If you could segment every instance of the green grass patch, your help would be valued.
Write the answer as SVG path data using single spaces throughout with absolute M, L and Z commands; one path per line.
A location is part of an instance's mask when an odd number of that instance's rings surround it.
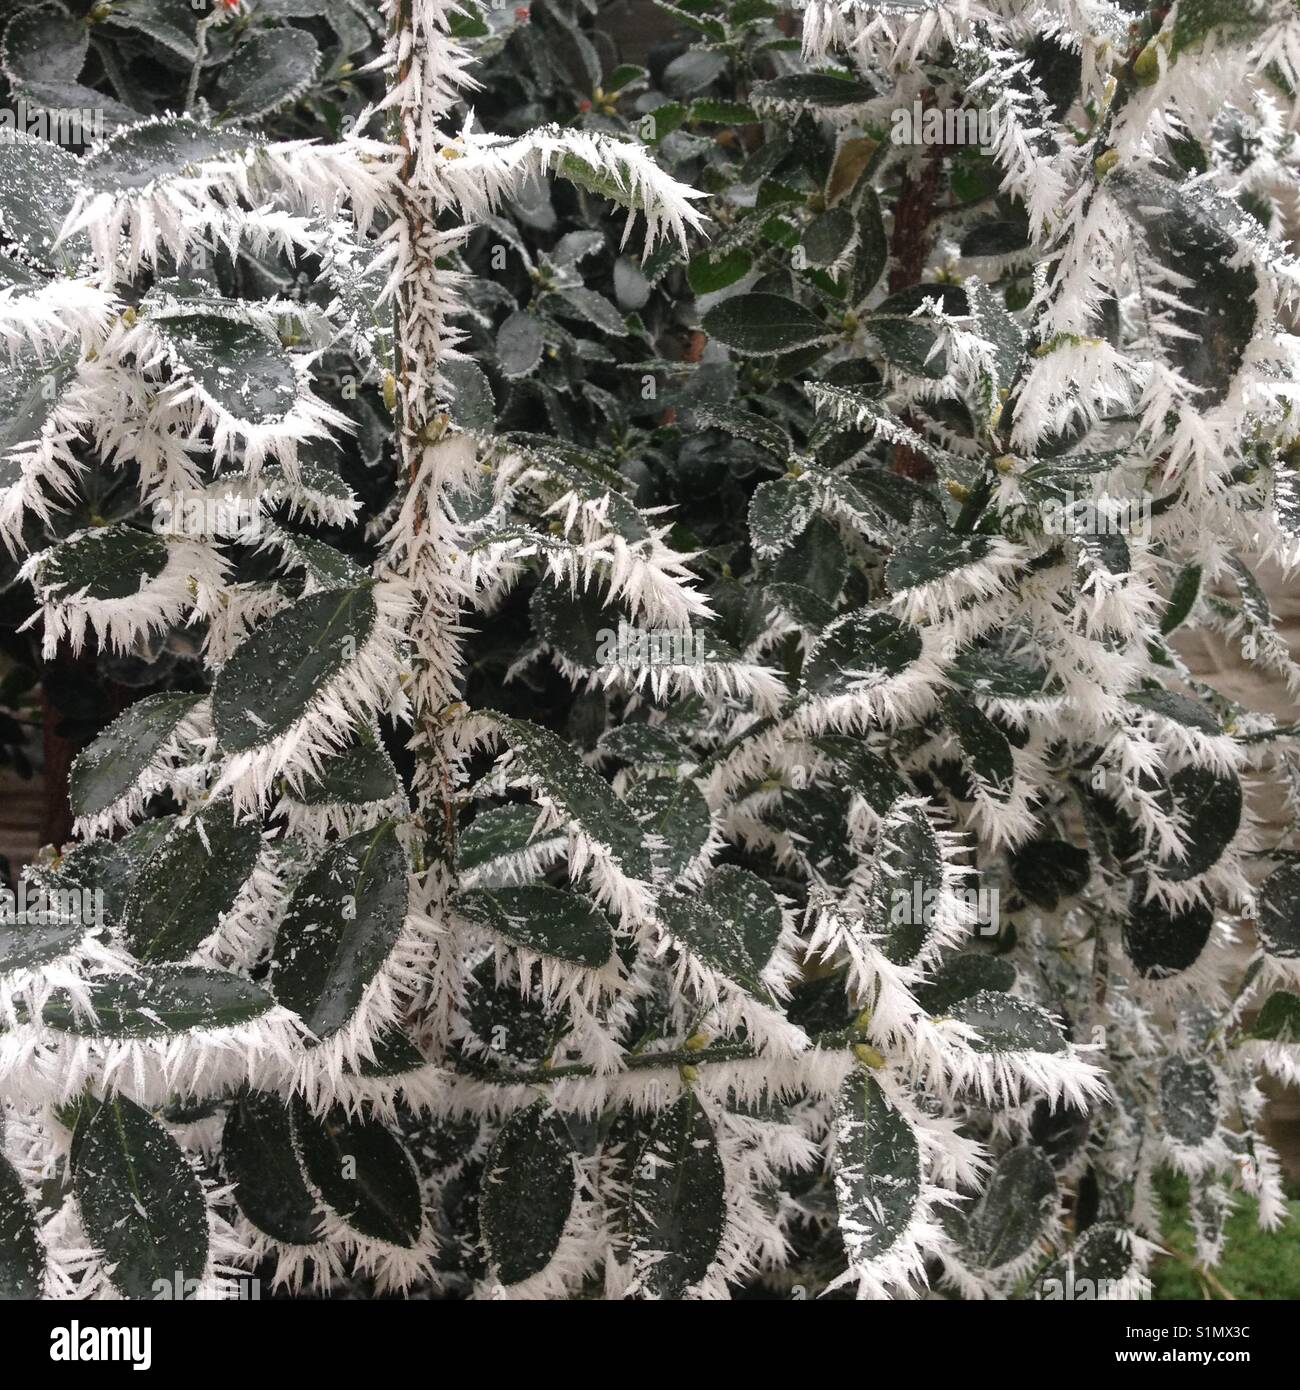
M 1223 1300 L 1229 1294 L 1238 1299 L 1300 1300 L 1300 1200 L 1289 1200 L 1290 1220 L 1274 1233 L 1259 1230 L 1256 1201 L 1239 1195 L 1237 1208 L 1229 1219 L 1222 1263 L 1206 1275 L 1194 1263 L 1194 1237 L 1188 1210 L 1188 1188 L 1186 1179 L 1170 1174 L 1161 1176 L 1158 1185 L 1164 1211 L 1162 1245 L 1176 1253 L 1154 1259 L 1150 1270 L 1156 1300 Z

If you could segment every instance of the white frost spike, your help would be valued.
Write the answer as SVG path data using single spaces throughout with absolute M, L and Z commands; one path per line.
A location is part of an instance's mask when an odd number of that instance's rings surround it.
M 198 590 L 222 587 L 228 564 L 210 548 L 194 542 L 174 541 L 168 544 L 165 563 L 159 574 L 143 580 L 138 591 L 128 597 L 97 598 L 89 596 L 86 588 L 72 592 L 62 592 L 63 586 L 43 580 L 43 567 L 53 551 L 45 551 L 28 559 L 20 573 L 34 585 L 42 604 L 40 617 L 44 620 L 42 652 L 48 660 L 54 657 L 65 640 L 75 655 L 81 651 L 91 633 L 111 651 L 126 653 L 147 638 L 179 624 L 194 602 Z M 94 532 L 81 532 L 61 544 L 72 543 Z
M 372 590 L 377 612 L 373 631 L 352 659 L 320 689 L 291 728 L 262 745 L 230 757 L 211 794 L 230 793 L 237 813 L 264 807 L 273 802 L 283 778 L 291 791 L 323 772 L 324 760 L 348 744 L 358 729 L 371 726 L 382 713 L 405 714 L 407 706 L 402 684 L 403 666 L 400 658 L 409 599 L 402 585 L 390 582 L 376 584 Z

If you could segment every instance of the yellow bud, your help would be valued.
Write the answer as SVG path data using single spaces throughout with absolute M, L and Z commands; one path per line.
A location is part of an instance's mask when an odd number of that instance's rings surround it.
M 1007 455 L 997 457 L 993 461 L 993 467 L 1000 473 L 1006 474 L 1013 471 L 1015 462 L 1014 457 Z
M 128 306 L 123 312 L 121 316 L 121 321 L 129 327 L 134 326 L 138 319 L 137 311 L 132 307 Z
M 1098 179 L 1104 178 L 1116 165 L 1119 159 L 1118 152 L 1112 149 L 1105 152 L 1095 160 L 1094 167 Z
M 1158 79 L 1159 71 L 1159 63 L 1157 45 L 1153 39 L 1138 55 L 1133 64 L 1133 74 L 1139 85 L 1149 85 Z
M 697 1032 L 687 1039 L 684 1045 L 685 1049 L 698 1051 L 706 1047 L 709 1042 L 709 1036 L 701 1032 Z
M 877 1049 L 868 1044 L 858 1043 L 853 1046 L 853 1052 L 860 1062 L 867 1067 L 877 1071 L 886 1065 L 886 1059 Z
M 679 1068 L 679 1073 L 682 1081 L 688 1085 L 692 1084 L 698 1080 L 698 1068 L 691 1065 L 684 1065 Z
M 956 500 L 960 502 L 964 502 L 970 497 L 970 492 L 968 488 L 955 480 L 949 479 L 945 481 L 945 486 L 950 495 Z
M 383 398 L 386 407 L 390 412 L 396 410 L 397 400 L 397 383 L 393 372 L 386 372 L 383 381 Z

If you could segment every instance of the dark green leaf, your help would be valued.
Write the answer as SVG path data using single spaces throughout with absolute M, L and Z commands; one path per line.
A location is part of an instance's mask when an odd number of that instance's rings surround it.
M 481 1227 L 488 1254 L 503 1284 L 518 1284 L 545 1268 L 555 1253 L 577 1190 L 567 1131 L 561 1117 L 547 1113 L 547 1103 L 540 1101 L 510 1117 L 499 1132 L 488 1156 L 481 1194 Z
M 663 898 L 660 913 L 665 928 L 702 961 L 757 996 L 766 997 L 768 991 L 760 978 L 777 945 L 782 928 L 781 906 L 770 888 L 752 872 L 729 864 L 713 871 L 700 889 Z
M 229 801 L 222 801 L 178 823 L 144 863 L 127 895 L 122 928 L 128 945 L 137 959 L 148 962 L 176 961 L 191 953 L 217 929 L 251 875 L 261 846 L 260 826 L 255 822 L 236 823 Z
M 298 396 L 297 378 L 291 358 L 279 342 L 257 326 L 231 318 L 201 313 L 159 314 L 151 320 L 169 346 L 181 368 L 186 371 L 213 404 L 237 420 L 261 425 L 282 419 L 292 408 Z
M 258 31 L 248 36 L 221 68 L 217 88 L 217 98 L 228 117 L 259 118 L 296 100 L 307 91 L 320 65 L 320 52 L 315 40 L 306 29 L 286 26 Z
M 69 799 L 75 815 L 84 817 L 100 814 L 131 790 L 179 725 L 202 697 L 195 695 L 150 695 L 130 706 L 101 734 L 76 756 L 69 775 Z
M 312 1116 L 300 1102 L 294 1111 L 294 1127 L 306 1172 L 328 1205 L 346 1223 L 364 1236 L 409 1249 L 419 1237 L 423 1220 L 418 1175 L 404 1147 L 382 1124 L 361 1118 L 350 1118 L 340 1106 L 323 1117 Z
M 375 602 L 368 588 L 319 592 L 294 603 L 254 629 L 220 670 L 212 694 L 213 718 L 219 742 L 229 752 L 241 752 L 270 742 L 293 727 L 322 688 L 360 653 L 376 621 Z
M 40 587 L 54 590 L 61 599 L 78 595 L 90 600 L 109 600 L 130 598 L 161 573 L 167 562 L 167 545 L 155 535 L 124 524 L 94 529 L 60 543 L 42 557 L 36 577 Z
M 1273 870 L 1260 888 L 1257 907 L 1256 929 L 1263 947 L 1269 955 L 1282 960 L 1300 960 L 1300 862 L 1287 862 Z
M 771 293 L 745 293 L 726 300 L 710 309 L 703 317 L 702 326 L 705 332 L 736 352 L 751 356 L 774 356 L 829 341 L 831 330 L 813 312 L 794 300 Z
M 957 1002 L 950 1016 L 969 1025 L 978 1032 L 980 1040 L 971 1044 L 978 1051 L 991 1053 L 1029 1051 L 1044 1053 L 1057 1053 L 1066 1050 L 1066 1041 L 1057 1023 L 1041 1008 L 1006 994 L 985 990 Z
M 627 1214 L 632 1253 L 643 1263 L 643 1279 L 649 1290 L 660 1298 L 673 1299 L 704 1278 L 717 1255 L 726 1219 L 726 1187 L 723 1167 L 709 1119 L 692 1092 L 686 1092 L 670 1107 L 660 1111 L 636 1159 Z
M 157 1298 L 160 1282 L 172 1291 L 177 1283 L 201 1279 L 207 1267 L 209 1251 L 207 1208 L 199 1180 L 174 1139 L 148 1114 L 124 1097 L 116 1096 L 102 1103 L 84 1134 L 73 1176 L 73 1187 L 89 1240 L 102 1254 L 115 1287 L 130 1299 Z
M 406 857 L 391 822 L 331 845 L 297 885 L 278 933 L 269 983 L 279 1002 L 298 1013 L 319 1040 L 330 1037 L 353 1018 L 367 987 L 388 958 L 402 931 L 409 895 Z
M 1057 1181 L 1051 1164 L 1041 1150 L 1031 1145 L 1021 1145 L 1002 1155 L 991 1173 L 985 1190 L 969 1213 L 965 1231 L 965 1252 L 975 1265 L 987 1269 L 996 1269 L 1012 1262 L 1029 1251 L 1046 1231 L 1055 1212 L 1058 1200 Z
M 158 965 L 141 967 L 135 975 L 113 976 L 98 982 L 89 994 L 98 1022 L 76 1016 L 65 993 L 57 991 L 43 1009 L 43 1020 L 53 1029 L 80 1035 L 113 1038 L 148 1038 L 183 1033 L 193 1030 L 235 1028 L 268 1012 L 276 1002 L 259 986 L 239 975 L 195 966 Z
M 1190 1147 L 1198 1147 L 1212 1137 L 1218 1125 L 1219 1089 L 1212 1070 L 1206 1062 L 1170 1055 L 1161 1065 L 1159 1075 L 1159 1097 L 1161 1116 L 1166 1134 L 1178 1143 Z
M 613 930 L 607 918 L 591 901 L 575 893 L 540 884 L 527 886 L 469 890 L 455 899 L 456 910 L 471 923 L 497 933 L 518 946 L 585 967 L 599 968 L 609 963 L 614 947 Z
M 46 1260 L 36 1220 L 19 1175 L 8 1160 L 0 1153 L 0 1301 L 35 1300 L 43 1297 L 43 1282 Z
M 281 1097 L 256 1090 L 243 1091 L 228 1113 L 223 1130 L 221 1156 L 227 1178 L 235 1184 L 234 1197 L 244 1215 L 260 1231 L 278 1241 L 295 1246 L 308 1246 L 321 1240 L 321 1220 L 302 1172 L 294 1145 L 290 1111 Z
M 887 1253 L 901 1238 L 919 1205 L 922 1181 L 920 1147 L 911 1125 L 890 1102 L 873 1078 L 858 1067 L 844 1079 L 837 1098 L 834 1123 L 835 1153 L 835 1187 L 840 1231 L 852 1265 L 861 1267 Z

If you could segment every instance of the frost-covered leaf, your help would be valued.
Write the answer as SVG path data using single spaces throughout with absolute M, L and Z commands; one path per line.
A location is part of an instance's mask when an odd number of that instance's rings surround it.
M 70 269 L 75 243 L 56 248 L 55 243 L 75 196 L 74 182 L 78 174 L 78 160 L 57 145 L 7 132 L 0 142 L 0 240 L 12 242 L 39 264 L 51 270 Z
M 1146 978 L 1160 979 L 1180 973 L 1194 965 L 1209 941 L 1214 919 L 1212 910 L 1200 900 L 1184 910 L 1172 912 L 1157 899 L 1142 902 L 1143 887 L 1140 881 L 1135 887 L 1122 934 L 1124 949 L 1139 974 Z
M 753 89 L 752 98 L 756 104 L 796 104 L 829 109 L 860 105 L 870 100 L 875 94 L 874 89 L 865 83 L 830 73 L 799 73 L 776 78 L 759 84 Z
M 14 463 L 5 461 L 4 456 L 18 445 L 35 441 L 58 402 L 61 393 L 71 375 L 71 362 L 63 359 L 43 362 L 31 352 L 19 354 L 0 376 L 0 487 L 7 487 L 19 481 L 20 471 Z M 6 148 L 0 141 L 0 154 Z
M 922 1181 L 919 1142 L 910 1124 L 884 1094 L 877 1082 L 861 1068 L 854 1068 L 845 1079 L 837 1096 L 834 1123 L 835 1148 L 834 1175 L 839 1227 L 851 1267 L 861 1267 L 881 1258 L 902 1240 L 920 1205 Z
M 1214 1133 L 1218 1125 L 1219 1089 L 1211 1067 L 1203 1060 L 1171 1056 L 1162 1063 L 1159 1074 L 1159 1104 L 1165 1132 L 1182 1146 L 1196 1147 L 1206 1142 Z
M 560 807 L 567 817 L 578 824 L 593 841 L 608 846 L 624 873 L 637 878 L 648 878 L 650 866 L 641 831 L 629 808 L 619 801 L 606 781 L 579 760 L 567 745 L 547 729 L 527 721 L 493 715 L 493 719 L 514 752 L 515 763 L 544 795 Z
M 89 38 L 87 26 L 73 18 L 60 6 L 49 4 L 22 9 L 9 20 L 0 43 L 0 64 L 11 80 L 41 82 L 76 82 L 88 54 Z
M 170 1289 L 202 1278 L 208 1265 L 209 1243 L 207 1208 L 199 1180 L 176 1141 L 155 1119 L 128 1099 L 116 1095 L 101 1103 L 82 1138 L 73 1175 L 73 1186 L 87 1235 L 102 1255 L 114 1286 L 129 1299 L 156 1298 L 160 1282 Z
M 1106 1290 L 1111 1290 L 1114 1296 L 1128 1300 L 1140 1297 L 1135 1278 L 1136 1266 L 1131 1233 L 1120 1225 L 1100 1221 L 1086 1230 L 1074 1243 L 1070 1250 L 1046 1268 L 1035 1280 L 1036 1296 L 1042 1298 L 1076 1298 L 1086 1289 L 1086 1296 L 1094 1298 L 1107 1297 Z
M 979 535 L 964 535 L 941 528 L 933 528 L 906 539 L 897 547 L 886 568 L 886 579 L 892 591 L 897 594 L 940 579 L 966 566 L 976 564 L 988 554 L 990 546 L 989 538 Z
M 806 528 L 812 516 L 815 500 L 809 487 L 785 478 L 761 483 L 749 501 L 749 532 L 755 553 L 761 557 L 775 556 Z
M 1261 943 L 1268 954 L 1279 959 L 1290 960 L 1300 959 L 1300 863 L 1286 862 L 1274 869 L 1265 880 L 1259 891 L 1255 926 Z
M 734 296 L 716 305 L 703 316 L 702 327 L 707 334 L 742 355 L 763 357 L 779 355 L 830 341 L 831 331 L 813 312 L 797 302 L 781 295 L 759 292 Z
M 91 600 L 112 600 L 129 598 L 162 572 L 168 557 L 167 544 L 156 536 L 126 524 L 118 524 L 95 529 L 58 544 L 44 555 L 37 570 L 36 579 L 41 588 L 53 591 L 60 597 L 75 595 Z
M 815 267 L 830 266 L 844 253 L 854 235 L 855 225 L 852 213 L 846 207 L 836 207 L 819 214 L 806 228 L 802 241 L 803 253 L 807 263 Z
M 468 921 L 497 933 L 516 945 L 585 967 L 599 968 L 609 963 L 614 947 L 613 930 L 607 918 L 591 901 L 579 895 L 542 884 L 472 890 L 456 898 L 456 908 Z
M 1041 1150 L 1032 1145 L 1021 1145 L 1006 1152 L 996 1164 L 978 1201 L 970 1210 L 965 1223 L 964 1254 L 977 1266 L 993 1270 L 1008 1264 L 1030 1251 L 1048 1228 L 1058 1201 L 1058 1184 L 1051 1164 Z
M 602 295 L 584 287 L 572 287 L 557 292 L 563 307 L 557 311 L 566 317 L 578 317 L 592 324 L 604 333 L 618 337 L 626 336 L 628 330 L 617 307 Z
M 1007 391 L 1014 381 L 1024 352 L 1025 336 L 1020 326 L 1007 311 L 1000 297 L 975 277 L 971 277 L 965 285 L 974 331 L 991 344 L 994 371 L 993 384 L 995 390 Z
M 994 1053 L 1025 1051 L 1044 1053 L 1058 1053 L 1066 1050 L 1066 1042 L 1059 1026 L 1042 1008 L 1009 995 L 987 990 L 983 990 L 958 1002 L 951 1010 L 951 1017 L 974 1028 L 979 1033 L 979 1041 L 972 1044 L 977 1051 Z
M 339 1106 L 320 1118 L 311 1114 L 299 1103 L 294 1114 L 294 1128 L 306 1172 L 330 1208 L 351 1227 L 363 1235 L 398 1247 L 411 1248 L 420 1236 L 423 1219 L 418 1175 L 404 1147 L 384 1126 L 376 1121 L 350 1117 Z
M 246 39 L 222 66 L 217 87 L 218 100 L 223 104 L 225 116 L 258 119 L 296 100 L 307 91 L 320 65 L 320 53 L 316 41 L 306 29 L 287 26 L 255 32 Z
M 229 802 L 223 801 L 176 825 L 140 868 L 127 895 L 122 930 L 134 957 L 145 962 L 178 961 L 193 951 L 218 927 L 224 915 L 230 911 L 253 870 L 261 845 L 260 826 L 252 822 L 237 823 Z
M 7 1158 L 0 1154 L 0 1301 L 36 1300 L 42 1297 L 46 1258 L 36 1219 L 19 1175 Z
M 572 1206 L 576 1184 L 567 1131 L 561 1116 L 547 1113 L 547 1103 L 540 1101 L 510 1117 L 499 1131 L 487 1158 L 480 1200 L 483 1238 L 492 1264 L 504 1285 L 517 1284 L 544 1269 L 554 1255 Z
M 75 815 L 83 817 L 97 815 L 115 803 L 131 789 L 202 697 L 195 695 L 160 694 L 146 697 L 129 706 L 106 730 L 76 756 L 69 775 L 68 797 Z
M 493 432 L 496 418 L 496 403 L 490 382 L 478 364 L 468 359 L 449 359 L 440 364 L 440 371 L 452 388 L 451 415 L 455 423 L 467 433 L 486 436 Z
M 353 1018 L 369 985 L 389 957 L 403 928 L 409 896 L 406 858 L 391 821 L 331 845 L 297 885 L 277 935 L 269 984 L 280 1003 L 295 1011 L 318 1039 L 329 1038 Z
M 869 686 L 901 673 L 921 656 L 922 643 L 919 631 L 884 611 L 876 609 L 859 609 L 842 616 L 824 632 L 805 664 L 803 675 L 806 686 L 820 696 L 835 695 L 859 685 Z
M 196 30 L 199 13 L 188 0 L 115 0 L 109 20 L 112 25 L 130 29 L 145 35 L 186 63 L 192 64 L 197 57 Z M 258 5 L 259 12 L 267 13 L 266 0 Z
M 285 733 L 299 721 L 314 698 L 362 650 L 378 618 L 374 600 L 368 588 L 324 591 L 299 600 L 254 629 L 219 672 L 212 695 L 213 722 L 221 745 L 231 753 L 256 748 Z
M 883 938 L 880 950 L 895 965 L 912 964 L 931 938 L 933 912 L 944 889 L 943 856 L 936 834 L 921 806 L 906 803 L 891 809 L 886 818 L 877 855 L 877 906 Z
M 343 804 L 361 805 L 389 800 L 401 794 L 402 787 L 392 761 L 382 748 L 358 742 L 327 761 L 320 776 L 307 778 L 294 796 L 308 806 Z
M 1162 635 L 1169 635 L 1187 619 L 1200 596 L 1202 569 L 1200 565 L 1188 565 L 1181 570 L 1172 588 L 1166 608 L 1161 618 L 1160 628 Z
M 1162 689 L 1131 692 L 1125 697 L 1130 701 L 1164 718 L 1211 735 L 1222 735 L 1223 725 L 1212 712 L 1192 697 Z
M 667 930 L 705 963 L 761 998 L 768 994 L 761 977 L 777 945 L 782 929 L 781 906 L 770 888 L 751 871 L 727 864 L 713 871 L 699 890 L 691 890 L 665 898 L 661 904 L 661 918 Z
M 674 1299 L 705 1277 L 718 1252 L 726 1220 L 726 1178 L 711 1123 L 695 1095 L 688 1091 L 657 1115 L 642 1148 L 636 1156 L 627 1213 L 631 1248 L 647 1288 L 659 1298 Z
M 708 805 L 695 785 L 688 780 L 657 777 L 638 783 L 627 792 L 624 803 L 646 832 L 659 838 L 653 854 L 667 881 L 671 883 L 681 875 L 704 849 L 710 833 L 711 821 Z
M 993 791 L 1001 793 L 1010 789 L 1015 770 L 1011 746 L 1006 736 L 974 701 L 950 693 L 944 697 L 942 708 L 945 721 L 956 736 L 963 760 L 972 773 Z
M 796 451 L 788 431 L 778 423 L 754 412 L 714 403 L 697 403 L 691 405 L 691 417 L 695 424 L 717 429 L 755 444 L 766 450 L 784 463 Z
M 518 379 L 531 374 L 540 363 L 545 344 L 545 336 L 541 320 L 531 313 L 518 311 L 509 316 L 501 325 L 496 338 L 497 365 L 507 379 Z
M 1004 957 L 972 952 L 964 952 L 947 958 L 935 969 L 926 983 L 913 991 L 919 1003 L 933 1016 L 942 1015 L 960 1001 L 983 991 L 1002 993 L 1010 991 L 1016 982 L 1015 966 Z
M 606 731 L 599 741 L 600 753 L 630 764 L 672 767 L 688 760 L 688 755 L 683 747 L 666 729 L 643 722 L 621 724 Z
M 98 982 L 89 993 L 97 1020 L 76 1013 L 69 998 L 57 991 L 45 1008 L 42 1016 L 50 1028 L 79 1035 L 110 1038 L 151 1038 L 187 1032 L 238 1027 L 269 1012 L 276 1003 L 266 991 L 241 975 L 197 966 L 164 964 L 141 967 L 135 974 L 109 977 Z
M 1180 815 L 1180 827 L 1186 839 L 1186 855 L 1159 863 L 1158 872 L 1161 877 L 1172 882 L 1184 882 L 1209 870 L 1217 863 L 1236 834 L 1241 820 L 1243 797 L 1240 779 L 1234 774 L 1219 774 L 1199 766 L 1190 766 L 1177 771 L 1170 780 L 1170 788 Z
M 947 369 L 945 352 L 934 350 L 938 339 L 929 314 L 912 317 L 926 302 L 937 302 L 942 311 L 951 316 L 963 316 L 970 311 L 965 291 L 957 286 L 934 283 L 914 286 L 893 295 L 871 311 L 865 321 L 887 362 L 910 374 L 936 379 L 943 377 Z
M 263 138 L 249 131 L 218 127 L 186 116 L 174 116 L 119 129 L 85 158 L 81 171 L 82 180 L 94 191 L 113 193 L 131 189 L 142 189 L 159 180 L 186 173 L 205 161 L 240 154 L 261 144 Z
M 471 824 L 461 834 L 458 844 L 458 859 L 462 873 L 485 866 L 496 860 L 524 853 L 529 847 L 538 815 L 534 808 L 513 803 L 479 810 Z
M 66 924 L 52 923 L 9 923 L 0 921 L 0 975 L 22 970 L 34 969 L 54 961 L 74 950 L 86 935 L 87 925 L 79 922 Z
M 228 1111 L 222 1134 L 221 1157 L 226 1176 L 234 1185 L 234 1196 L 242 1213 L 258 1230 L 273 1239 L 294 1246 L 312 1245 L 321 1239 L 321 1222 L 314 1198 L 308 1188 L 295 1150 L 290 1110 L 281 1097 L 254 1089 L 242 1091 Z
M 1105 186 L 1145 233 L 1152 257 L 1176 278 L 1179 305 L 1170 311 L 1175 325 L 1186 335 L 1167 340 L 1165 349 L 1188 382 L 1202 390 L 1197 403 L 1206 408 L 1223 401 L 1240 366 L 1256 325 L 1256 274 L 1252 266 L 1232 263 L 1239 258 L 1239 245 L 1228 224 L 1224 209 L 1203 193 L 1191 192 L 1154 173 L 1117 168 L 1107 179 Z
M 297 378 L 291 358 L 281 345 L 258 326 L 227 317 L 198 313 L 157 314 L 151 320 L 172 349 L 178 363 L 210 400 L 235 419 L 254 425 L 282 419 L 292 408 L 298 396 Z

